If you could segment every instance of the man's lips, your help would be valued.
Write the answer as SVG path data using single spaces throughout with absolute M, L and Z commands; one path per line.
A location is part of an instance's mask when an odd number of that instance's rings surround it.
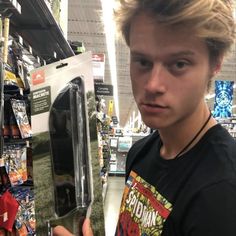
M 156 112 L 161 112 L 167 109 L 168 107 L 164 105 L 149 103 L 141 103 L 140 106 L 141 104 L 141 109 L 144 111 L 151 113 Z
M 164 108 L 162 109 L 167 108 L 167 106 L 159 104 L 147 103 L 141 103 L 141 106 L 153 107 L 153 108 L 157 107 L 155 108 Z

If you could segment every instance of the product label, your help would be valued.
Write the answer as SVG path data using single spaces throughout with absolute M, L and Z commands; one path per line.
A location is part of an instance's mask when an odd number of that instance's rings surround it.
M 32 115 L 36 115 L 41 113 L 48 112 L 50 108 L 51 104 L 51 93 L 50 86 L 49 86 L 47 87 L 46 87 L 36 90 L 31 93 L 32 103 Z
M 45 82 L 45 77 L 44 70 L 39 70 L 32 74 L 32 84 L 35 85 L 40 84 Z

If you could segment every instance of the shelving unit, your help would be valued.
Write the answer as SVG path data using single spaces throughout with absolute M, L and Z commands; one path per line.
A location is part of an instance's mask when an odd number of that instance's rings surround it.
M 219 123 L 228 130 L 228 131 L 236 140 L 236 117 L 230 117 L 228 118 L 221 118 L 217 120 L 218 122 Z
M 10 16 L 10 34 L 14 35 L 19 34 L 23 39 L 26 46 L 31 48 L 33 54 L 37 56 L 41 59 L 46 61 L 46 64 L 48 64 L 74 55 L 74 53 L 68 42 L 66 40 L 61 29 L 55 20 L 50 10 L 44 0 L 39 0 L 35 1 L 29 0 L 16 0 L 21 7 L 21 14 L 17 9 L 13 7 L 7 10 L 6 11 L 6 6 L 12 5 L 12 0 L 0 0 L 0 13 Z
M 10 19 L 10 35 L 13 39 L 18 41 L 22 46 L 23 54 L 27 55 L 34 62 L 33 67 L 36 67 L 51 63 L 75 55 L 69 44 L 66 40 L 61 29 L 55 20 L 50 10 L 44 0 L 0 0 L 0 15 L 2 18 L 6 17 Z M 30 147 L 31 139 L 11 139 L 3 140 L 2 128 L 0 134 L 0 154 L 2 158 L 3 150 L 9 147 L 11 149 L 10 152 L 14 153 L 14 146 L 20 145 L 25 146 L 25 152 L 31 152 Z M 18 214 L 26 215 L 25 209 L 34 212 L 33 206 L 28 206 L 28 203 L 21 203 L 21 199 L 18 198 L 20 213 Z M 1 76 L 1 80 L 0 82 L 2 95 L 0 109 L 2 115 L 4 110 L 3 104 L 4 98 L 4 76 Z M 15 186 L 11 189 L 12 194 L 15 196 L 19 194 L 18 189 L 21 185 Z M 0 58 L 0 72 L 2 75 L 5 68 L 5 65 L 2 58 Z M 33 187 L 32 179 L 30 179 L 24 183 L 25 188 L 29 188 Z M 0 227 L 0 235 L 14 235 L 16 234 L 7 233 L 2 229 Z M 0 116 L 1 127 L 3 127 L 4 116 Z M 28 231 L 28 235 L 35 235 L 34 231 Z M 33 195 L 30 193 L 27 197 L 32 199 Z M 27 232 L 27 224 L 24 223 L 25 229 Z M 32 170 L 28 171 L 32 174 Z
M 125 166 L 128 152 L 131 146 L 137 141 L 145 137 L 145 135 L 132 135 L 130 136 L 111 136 L 110 139 L 110 150 L 111 155 L 109 165 L 109 175 L 114 176 L 125 176 Z

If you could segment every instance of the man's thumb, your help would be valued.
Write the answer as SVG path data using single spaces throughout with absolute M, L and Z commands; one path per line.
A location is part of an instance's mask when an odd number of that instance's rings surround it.
M 83 224 L 82 230 L 83 234 L 83 236 L 93 236 L 93 232 L 91 227 L 90 220 L 89 218 L 86 218 Z

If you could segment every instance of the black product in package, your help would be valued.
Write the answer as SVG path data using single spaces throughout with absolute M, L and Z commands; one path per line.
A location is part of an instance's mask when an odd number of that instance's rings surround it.
M 33 178 L 35 198 L 36 232 L 37 236 L 52 235 L 52 229 L 58 225 L 62 226 L 69 230 L 73 235 L 81 235 L 81 228 L 85 217 L 90 218 L 93 229 L 94 235 L 105 235 L 102 189 L 98 154 L 98 145 L 96 125 L 96 120 L 90 115 L 96 111 L 95 106 L 95 99 L 91 52 L 86 52 L 36 69 L 30 72 L 31 80 L 31 119 L 33 138 L 32 146 L 33 166 Z
M 88 142 L 87 119 L 85 109 L 85 94 L 83 81 L 79 76 L 67 84 L 57 96 L 51 107 L 49 118 L 49 126 L 51 149 L 52 169 L 54 185 L 54 196 L 55 212 L 58 219 L 49 221 L 50 228 L 58 224 L 58 220 L 62 220 L 68 216 L 74 215 L 75 222 L 70 230 L 77 235 L 82 235 L 82 224 L 91 201 L 90 165 L 88 151 Z

